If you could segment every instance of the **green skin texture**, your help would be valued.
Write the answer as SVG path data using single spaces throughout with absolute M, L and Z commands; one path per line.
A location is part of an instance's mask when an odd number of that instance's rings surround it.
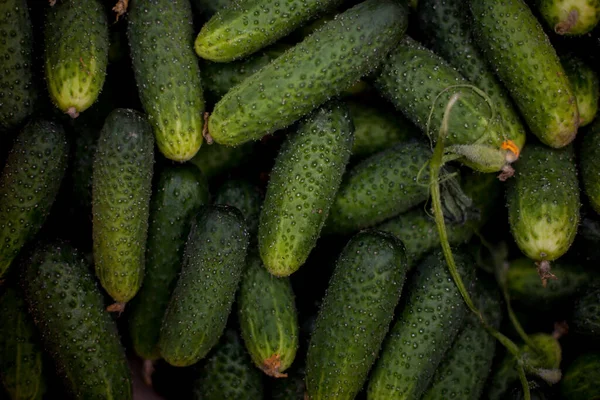
M 231 147 L 213 143 L 209 145 L 202 146 L 198 152 L 189 162 L 193 164 L 197 167 L 210 179 L 238 166 L 248 159 L 252 153 L 254 143 L 249 143 L 236 147 Z
M 125 303 L 132 299 L 141 287 L 144 271 L 145 255 L 154 158 L 154 142 L 151 128 L 144 115 L 132 110 L 124 109 L 115 109 L 107 118 L 100 134 L 93 166 L 93 202 L 92 206 L 93 222 L 93 249 L 96 274 L 107 293 L 118 303 Z
M 600 0 L 537 0 L 537 6 L 541 15 L 549 27 L 559 34 L 570 36 L 577 36 L 585 34 L 593 30 L 596 25 L 600 22 Z
M 299 340 L 299 328 L 294 296 L 289 278 L 279 278 L 272 275 L 265 269 L 257 250 L 248 254 L 246 262 L 246 269 L 242 278 L 238 296 L 238 315 L 243 339 L 246 347 L 255 365 L 268 375 L 275 377 L 285 377 L 282 373 L 288 369 L 295 358 Z
M 129 330 L 135 352 L 141 357 L 147 360 L 155 360 L 161 357 L 158 345 L 161 323 L 179 274 L 186 240 L 190 231 L 192 218 L 209 199 L 208 184 L 205 178 L 198 169 L 191 165 L 169 166 L 160 173 L 150 204 L 150 213 L 146 254 L 145 274 L 142 288 L 131 303 L 132 310 L 129 325 Z
M 159 346 L 163 358 L 172 366 L 189 366 L 203 358 L 217 343 L 225 328 L 242 274 L 248 243 L 248 236 L 242 214 L 237 209 L 227 206 L 209 206 L 196 216 L 185 247 L 183 264 L 180 276 L 163 319 L 160 335 Z
M 0 130 L 10 130 L 22 123 L 32 112 L 37 95 L 37 91 L 33 84 L 33 39 L 32 28 L 26 0 L 1 0 L 0 5 L 0 52 L 3 56 L 0 59 L 0 101 L 3 105 L 0 109 Z
M 55 123 L 43 120 L 34 120 L 26 125 L 16 138 L 0 176 L 0 244 L 0 279 L 5 275 L 13 260 L 24 245 L 32 239 L 42 227 L 50 211 L 52 205 L 58 193 L 67 165 L 68 147 L 65 133 L 61 127 Z
M 473 85 L 444 60 L 411 38 L 405 36 L 395 50 L 391 52 L 383 63 L 380 73 L 374 80 L 374 87 L 401 112 L 427 135 L 429 121 L 429 135 L 436 141 L 442 122 L 446 106 L 454 94 L 461 94 L 449 114 L 447 135 L 445 139 L 446 151 L 460 156 L 459 161 L 481 172 L 498 172 L 508 161 L 507 151 L 500 148 L 505 139 L 504 132 L 498 118 L 493 119 L 490 107 L 484 98 L 468 87 L 450 88 L 456 85 Z
M 228 205 L 236 208 L 241 212 L 245 219 L 249 235 L 250 235 L 250 240 L 254 240 L 258 229 L 259 219 L 263 198 L 259 188 L 248 181 L 231 179 L 225 182 L 216 192 L 214 200 L 214 204 Z
M 259 222 L 258 241 L 261 257 L 268 271 L 277 276 L 287 276 L 298 270 L 306 261 L 311 251 L 315 246 L 328 215 L 341 181 L 351 154 L 354 135 L 353 125 L 346 106 L 333 101 L 323 106 L 301 122 L 296 132 L 288 135 L 280 150 L 272 170 Z
M 474 36 L 490 66 L 508 90 L 532 133 L 546 145 L 556 148 L 564 147 L 574 139 L 579 125 L 579 115 L 574 92 L 557 55 L 542 27 L 523 0 L 469 0 L 473 24 Z M 518 46 L 508 45 L 518 43 Z
M 598 110 L 600 91 L 600 82 L 597 73 L 588 65 L 582 60 L 572 55 L 566 55 L 561 57 L 561 62 L 570 82 L 577 101 L 580 119 L 579 122 L 580 127 L 586 126 L 594 120 Z M 600 6 L 599 8 L 599 16 L 600 14 Z
M 36 250 L 29 260 L 21 280 L 29 310 L 42 337 L 44 348 L 51 356 L 64 383 L 75 399 L 121 399 L 126 400 L 132 398 L 132 386 L 129 368 L 118 335 L 116 325 L 109 313 L 105 311 L 103 295 L 82 255 L 64 243 L 37 246 Z
M 583 184 L 583 188 L 592 207 L 596 212 L 600 214 L 600 163 L 597 162 L 600 158 L 600 118 L 597 119 L 586 129 L 580 151 L 580 156 L 579 161 L 582 180 Z
M 370 369 L 375 362 L 379 351 L 393 318 L 395 308 L 400 298 L 407 270 L 404 247 L 401 242 L 391 235 L 371 230 L 358 233 L 348 243 L 340 255 L 321 306 L 311 338 L 306 363 L 306 380 L 308 398 L 312 400 L 331 399 L 354 399 L 366 380 Z
M 575 303 L 573 312 L 569 326 L 572 331 L 579 334 L 600 337 L 600 289 L 596 289 L 585 294 L 578 299 Z
M 204 365 L 195 384 L 193 400 L 239 400 L 260 399 L 264 398 L 262 381 L 260 372 L 252 364 L 242 342 L 235 331 L 227 330 L 224 335 L 221 342 Z
M 351 87 L 362 77 L 376 68 L 386 53 L 396 45 L 407 27 L 407 7 L 390 0 L 368 0 L 349 9 L 276 59 L 227 93 L 215 106 L 209 121 L 209 133 L 217 143 L 235 146 L 251 140 L 255 140 L 288 126 L 338 94 Z
M 51 101 L 62 111 L 68 113 L 73 117 L 89 108 L 97 99 L 104 84 L 108 59 L 109 39 L 107 18 L 102 3 L 98 0 L 62 0 L 49 9 L 45 29 L 45 74 Z
M 246 0 L 220 10 L 203 26 L 195 41 L 195 53 L 202 58 L 216 62 L 229 62 L 243 58 L 254 53 L 262 48 L 275 42 L 322 12 L 336 7 L 344 1 L 340 0 L 291 0 L 274 2 L 270 0 Z
M 3 385 L 12 400 L 41 400 L 46 390 L 46 382 L 43 374 L 42 355 L 42 348 L 38 334 L 31 317 L 28 313 L 22 295 L 15 288 L 9 287 L 4 292 L 0 298 L 0 319 L 2 323 L 0 327 L 0 347 L 2 356 L 0 358 L 0 377 Z
M 369 381 L 367 396 L 369 400 L 387 399 L 385 400 L 420 398 L 427 388 L 439 364 L 459 333 L 468 311 L 448 271 L 444 257 L 440 250 L 428 255 L 416 269 L 407 285 L 410 290 L 403 299 L 399 315 L 384 344 L 383 349 Z M 465 282 L 472 282 L 474 278 L 474 263 L 463 258 L 459 252 L 455 252 L 457 267 Z
M 516 175 L 509 180 L 506 195 L 511 233 L 521 251 L 533 261 L 552 261 L 562 256 L 574 241 L 580 217 L 580 210 L 579 190 L 573 146 L 560 149 L 552 149 L 539 144 L 529 144 L 524 150 L 516 167 Z
M 600 380 L 600 353 L 594 352 L 581 355 L 572 363 L 567 367 L 560 384 L 560 390 L 561 398 L 568 400 L 596 400 L 600 399 L 600 388 L 598 384 Z
M 140 98 L 154 131 L 158 147 L 162 154 L 169 159 L 181 162 L 191 159 L 201 147 L 203 140 L 202 132 L 204 124 L 203 115 L 205 108 L 200 71 L 197 58 L 193 51 L 193 34 L 192 11 L 189 1 L 179 0 L 135 0 L 128 11 L 128 35 L 134 72 Z

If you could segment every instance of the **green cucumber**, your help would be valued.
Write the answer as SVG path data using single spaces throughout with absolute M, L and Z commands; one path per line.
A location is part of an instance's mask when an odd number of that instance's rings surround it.
M 76 399 L 121 399 L 126 400 L 132 398 L 132 386 L 130 372 L 123 349 L 119 340 L 116 325 L 109 314 L 104 309 L 104 298 L 87 264 L 81 254 L 66 243 L 38 245 L 28 261 L 20 283 L 24 286 L 25 298 L 34 321 L 41 335 L 45 350 L 49 352 L 67 388 Z
M 108 61 L 109 39 L 107 18 L 102 3 L 98 0 L 62 0 L 57 4 L 49 9 L 45 27 L 45 75 L 51 100 L 62 111 L 74 118 L 87 109 L 96 101 L 104 84 Z
M 235 146 L 251 140 L 255 140 L 288 126 L 338 94 L 354 85 L 360 78 L 375 69 L 386 53 L 395 46 L 407 27 L 407 7 L 390 0 L 368 0 L 342 13 L 314 33 L 228 92 L 215 106 L 209 121 L 209 133 L 217 143 Z
M 193 51 L 193 35 L 192 12 L 190 2 L 181 0 L 136 0 L 128 12 L 128 37 L 135 76 L 141 101 L 153 128 L 159 150 L 169 159 L 181 162 L 191 159 L 200 149 L 203 139 L 202 133 L 204 124 L 203 115 L 205 106 L 197 57 Z
M 301 26 L 320 13 L 336 7 L 344 0 L 311 0 L 276 2 L 269 0 L 248 0 L 220 10 L 202 27 L 195 41 L 195 52 L 202 58 L 217 62 L 229 62 L 246 57 L 285 36 L 296 28 Z
M 165 168 L 159 175 L 150 204 L 150 214 L 148 232 L 148 238 L 146 243 L 145 274 L 142 288 L 133 300 L 129 328 L 134 350 L 141 357 L 147 360 L 157 360 L 160 356 L 158 345 L 161 323 L 180 270 L 184 247 L 191 225 L 191 221 L 202 205 L 207 204 L 209 196 L 207 181 L 198 169 L 191 165 L 179 165 Z
M 253 251 L 248 254 L 246 262 L 246 269 L 243 275 L 238 296 L 238 315 L 240 323 L 242 337 L 246 347 L 255 365 L 268 375 L 275 377 L 288 377 L 283 373 L 289 368 L 295 358 L 299 340 L 299 334 L 298 319 L 295 306 L 294 294 L 289 279 L 272 276 L 264 267 L 258 251 Z
M 556 148 L 564 147 L 574 139 L 579 125 L 579 114 L 573 90 L 557 55 L 542 27 L 523 0 L 469 0 L 473 24 L 474 36 L 488 62 L 510 93 L 532 133 L 538 137 L 544 144 Z
M 410 290 L 401 302 L 400 313 L 384 344 L 383 349 L 369 381 L 367 396 L 369 400 L 387 399 L 385 400 L 420 398 L 427 388 L 440 362 L 458 334 L 468 311 L 448 271 L 445 259 L 441 251 L 436 251 L 425 258 L 415 271 L 407 286 Z M 474 263 L 459 252 L 455 252 L 457 266 L 465 282 L 472 282 L 474 278 Z
M 115 109 L 107 118 L 101 131 L 93 166 L 93 203 L 92 207 L 93 221 L 93 248 L 96 274 L 105 290 L 121 307 L 135 296 L 141 286 L 144 272 L 144 260 L 148 226 L 149 207 L 154 158 L 154 143 L 151 128 L 144 115 L 130 109 Z
M 537 6 L 540 13 L 548 26 L 554 30 L 557 34 L 571 36 L 576 36 L 585 34 L 593 30 L 596 25 L 600 22 L 600 0 L 537 0 Z
M 16 138 L 14 144 L 9 153 L 0 178 L 0 244 L 0 278 L 2 278 L 23 246 L 33 238 L 41 228 L 47 217 L 58 193 L 67 165 L 68 147 L 65 133 L 61 127 L 55 123 L 43 120 L 34 120 L 26 125 Z
M 401 242 L 391 235 L 375 231 L 364 231 L 355 235 L 344 248 L 338 259 L 326 293 L 322 303 L 310 341 L 306 364 L 306 379 L 307 392 L 309 400 L 330 399 L 354 399 L 366 380 L 369 372 L 376 359 L 383 341 L 387 333 L 404 284 L 407 267 L 404 248 Z
M 340 184 L 351 153 L 354 135 L 353 125 L 346 106 L 334 101 L 326 104 L 300 122 L 297 132 L 288 135 L 280 150 L 272 170 L 259 222 L 258 241 L 261 257 L 268 271 L 277 276 L 287 276 L 298 270 L 305 262 L 319 237 Z
M 33 82 L 33 40 L 32 25 L 29 15 L 27 0 L 3 0 L 0 4 L 0 49 L 1 56 L 0 61 L 0 101 L 2 105 L 0 109 L 0 129 L 9 130 L 18 126 L 33 112 L 34 104 L 37 97 L 37 90 Z
M 561 62 L 573 89 L 577 102 L 579 113 L 579 126 L 582 127 L 591 123 L 597 114 L 600 94 L 600 82 L 597 73 L 588 65 L 584 61 L 577 57 L 569 54 L 561 57 Z M 599 3 L 599 16 L 600 14 L 600 1 Z
M 39 337 L 33 321 L 26 308 L 25 303 L 20 292 L 12 287 L 7 287 L 0 297 L 0 341 L 1 354 L 0 359 L 0 377 L 3 385 L 12 400 L 41 400 L 46 390 L 46 383 L 42 361 L 43 357 L 42 349 Z
M 220 186 L 215 195 L 214 204 L 219 204 L 232 206 L 236 208 L 241 212 L 245 219 L 249 235 L 251 240 L 255 239 L 258 228 L 260 212 L 263 200 L 263 197 L 258 187 L 247 181 L 243 180 L 230 179 Z
M 583 188 L 592 207 L 596 212 L 600 214 L 600 163 L 597 162 L 600 158 L 600 118 L 598 118 L 587 128 L 584 135 L 579 158 L 581 174 L 583 184 Z
M 215 142 L 210 145 L 202 146 L 198 152 L 189 162 L 193 164 L 197 167 L 210 179 L 222 174 L 242 164 L 249 159 L 253 152 L 254 143 L 248 143 L 235 147 L 220 145 Z
M 596 400 L 600 398 L 600 387 L 598 383 L 600 380 L 600 353 L 596 352 L 590 352 L 578 356 L 567 368 L 561 381 L 560 388 L 561 398 L 565 400 Z
M 170 364 L 176 366 L 189 366 L 203 358 L 217 343 L 225 327 L 242 273 L 248 242 L 248 237 L 243 217 L 237 209 L 227 206 L 209 206 L 196 216 L 185 249 L 182 270 L 163 319 L 160 335 L 159 346 L 163 358 Z
M 573 331 L 579 334 L 600 337 L 600 288 L 586 293 L 575 301 L 573 312 L 569 326 Z

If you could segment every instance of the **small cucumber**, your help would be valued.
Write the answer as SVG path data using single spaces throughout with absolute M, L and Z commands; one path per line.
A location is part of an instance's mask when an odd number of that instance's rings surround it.
M 144 115 L 130 109 L 115 109 L 107 118 L 101 131 L 93 166 L 93 248 L 96 274 L 105 290 L 121 307 L 135 296 L 142 284 L 148 224 L 149 207 L 154 158 L 154 143 L 151 128 Z
M 579 124 L 579 114 L 573 90 L 557 55 L 542 27 L 523 0 L 469 0 L 475 38 L 489 64 L 509 91 L 531 131 L 546 145 L 556 148 L 567 146 L 575 137 Z
M 209 206 L 196 216 L 185 249 L 182 270 L 163 319 L 160 335 L 159 346 L 163 358 L 170 364 L 176 366 L 189 366 L 203 358 L 218 341 L 225 327 L 242 273 L 248 242 L 248 237 L 243 217 L 237 209 L 227 206 Z
M 65 243 L 39 245 L 28 261 L 20 283 L 24 286 L 25 298 L 34 321 L 41 335 L 45 350 L 49 352 L 53 359 L 59 374 L 75 399 L 132 399 L 132 386 L 130 374 L 124 351 L 119 340 L 116 325 L 109 314 L 104 309 L 104 301 L 102 293 L 81 254 Z
M 55 123 L 43 120 L 34 120 L 26 125 L 16 138 L 14 144 L 9 153 L 0 178 L 0 248 L 0 278 L 2 278 L 23 246 L 35 236 L 45 222 L 59 190 L 67 166 L 68 146 L 65 133 L 61 127 Z
M 248 143 L 235 147 L 226 146 L 213 143 L 214 144 L 202 146 L 196 155 L 189 161 L 201 170 L 207 178 L 211 179 L 226 172 L 231 169 L 236 167 L 242 164 L 249 159 L 253 152 L 254 143 Z
M 202 205 L 207 204 L 209 196 L 207 181 L 198 169 L 191 165 L 179 165 L 165 168 L 159 175 L 150 204 L 150 212 L 148 238 L 146 243 L 145 274 L 142 288 L 133 300 L 129 328 L 134 350 L 139 356 L 147 360 L 157 360 L 160 356 L 158 345 L 161 323 L 180 270 L 184 247 L 191 225 L 191 221 Z
M 576 36 L 585 34 L 593 30 L 596 25 L 600 22 L 600 0 L 537 0 L 537 6 L 541 15 L 549 27 L 553 29 L 558 35 Z
M 441 251 L 436 251 L 428 256 L 416 269 L 407 286 L 410 290 L 401 302 L 399 315 L 384 344 L 383 349 L 369 381 L 367 396 L 369 400 L 417 399 L 425 392 L 439 364 L 459 332 L 468 311 L 448 271 L 445 259 Z M 472 282 L 474 278 L 474 263 L 459 252 L 455 252 L 457 266 L 465 282 Z
M 573 312 L 569 326 L 573 331 L 579 334 L 600 337 L 600 289 L 596 289 L 586 293 L 575 301 Z
M 375 69 L 385 54 L 395 46 L 407 27 L 407 7 L 392 0 L 367 0 L 342 13 L 314 33 L 228 92 L 215 106 L 209 121 L 209 133 L 217 143 L 233 146 L 256 139 L 288 126 L 338 94 L 354 85 L 360 78 Z
M 214 204 L 228 205 L 236 208 L 241 212 L 244 217 L 251 241 L 256 239 L 255 237 L 258 230 L 260 212 L 263 200 L 263 197 L 258 187 L 249 182 L 244 180 L 230 179 L 220 186 L 215 195 Z
M 580 149 L 580 158 L 579 158 L 581 174 L 583 184 L 583 188 L 592 207 L 596 212 L 600 214 L 600 163 L 597 162 L 600 160 L 600 118 L 598 118 L 586 129 Z
M 98 0 L 62 0 L 49 9 L 45 29 L 45 75 L 51 100 L 62 111 L 74 118 L 87 109 L 96 101 L 104 84 L 108 61 L 109 39 L 107 18 L 102 3 Z
M 600 398 L 600 385 L 597 384 L 600 380 L 600 353 L 596 352 L 588 352 L 577 357 L 566 369 L 560 384 L 560 390 L 561 398 L 565 400 L 592 400 Z
M 581 59 L 569 54 L 561 57 L 561 62 L 570 82 L 577 101 L 580 119 L 579 122 L 580 127 L 586 126 L 592 122 L 596 116 L 598 109 L 600 90 L 600 82 L 597 73 Z M 599 13 L 600 11 L 600 1 L 599 3 Z
M 305 262 L 317 241 L 339 187 L 350 156 L 353 142 L 354 129 L 346 106 L 336 102 L 329 102 L 310 115 L 299 124 L 297 132 L 288 135 L 280 150 L 271 173 L 259 224 L 258 241 L 261 257 L 268 271 L 277 276 L 287 276 L 298 270 Z

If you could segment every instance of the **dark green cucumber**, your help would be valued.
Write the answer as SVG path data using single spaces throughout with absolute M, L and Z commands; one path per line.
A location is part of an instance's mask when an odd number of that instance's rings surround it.
M 248 232 L 251 237 L 250 240 L 253 240 L 258 230 L 260 212 L 263 200 L 263 197 L 258 187 L 247 181 L 243 180 L 230 179 L 220 186 L 215 195 L 214 204 L 220 204 L 232 206 L 236 208 L 241 212 L 245 219 Z
M 43 355 L 40 340 L 32 318 L 29 314 L 21 294 L 18 290 L 12 287 L 7 287 L 0 297 L 0 334 L 0 377 L 3 385 L 12 400 L 41 400 L 46 390 L 46 380 L 43 373 L 42 359 Z
M 570 324 L 569 323 L 570 330 L 579 334 L 600 337 L 600 289 L 595 289 L 586 293 L 575 302 Z
M 45 75 L 51 100 L 62 111 L 69 114 L 73 118 L 90 107 L 97 99 L 104 84 L 108 61 L 109 39 L 107 18 L 102 3 L 98 0 L 62 0 L 48 11 L 45 29 Z
M 206 362 L 201 370 L 194 389 L 194 400 L 261 400 L 264 395 L 260 372 L 252 364 L 241 340 L 235 331 L 229 330 L 224 333 L 222 339 L 215 351 Z
M 600 82 L 597 73 L 588 65 L 584 61 L 577 57 L 569 54 L 561 57 L 561 62 L 573 89 L 576 99 L 579 112 L 579 123 L 580 127 L 590 124 L 594 119 L 598 110 L 600 91 Z M 600 14 L 600 1 L 599 4 L 599 16 Z
M 5 274 L 11 263 L 23 246 L 35 236 L 45 222 L 58 191 L 67 166 L 68 147 L 65 134 L 62 127 L 52 122 L 41 120 L 34 120 L 26 125 L 18 135 L 10 151 L 0 179 L 0 248 L 0 279 Z
M 295 306 L 294 295 L 289 278 L 279 278 L 272 275 L 265 269 L 258 251 L 253 251 L 248 254 L 246 262 L 246 268 L 241 281 L 237 304 L 242 337 L 246 347 L 255 365 L 268 375 L 279 378 L 288 376 L 283 374 L 290 366 L 295 358 L 299 340 L 299 334 L 298 319 Z
M 0 130 L 10 130 L 21 124 L 32 112 L 37 95 L 37 90 L 33 82 L 33 41 L 32 26 L 26 0 L 2 0 L 0 6 L 0 53 L 4 56 L 0 58 L 0 100 Z
M 185 249 L 182 270 L 163 319 L 160 335 L 159 346 L 163 358 L 173 366 L 190 366 L 203 358 L 218 341 L 225 328 L 227 320 L 242 273 L 248 242 L 248 237 L 243 217 L 237 209 L 227 206 L 209 206 L 196 216 Z
M 196 155 L 189 161 L 201 170 L 209 179 L 221 174 L 247 161 L 253 150 L 254 143 L 248 143 L 235 147 L 224 146 L 214 143 L 214 144 L 202 146 Z
M 600 380 L 600 353 L 596 352 L 589 352 L 578 357 L 568 366 L 561 381 L 560 388 L 561 398 L 565 400 L 595 400 L 600 399 L 600 387 L 598 383 Z
M 579 159 L 581 175 L 583 184 L 583 188 L 592 207 L 596 212 L 600 214 L 600 163 L 597 162 L 600 160 L 600 118 L 597 118 L 586 130 L 584 136 L 582 145 L 580 149 L 580 155 Z
M 301 122 L 296 132 L 288 135 L 280 150 L 272 170 L 259 222 L 258 241 L 261 257 L 268 271 L 277 276 L 287 276 L 298 270 L 305 262 L 318 239 L 322 228 L 327 218 L 350 156 L 353 142 L 354 129 L 346 106 L 336 102 L 331 102 L 324 105 Z
M 93 166 L 93 246 L 96 274 L 105 290 L 118 303 L 125 303 L 135 296 L 142 284 L 148 224 L 149 207 L 154 158 L 154 143 L 151 128 L 144 115 L 130 109 L 115 109 L 107 118 L 101 131 Z
M 75 399 L 121 399 L 126 400 L 132 398 L 132 386 L 129 368 L 118 335 L 116 325 L 104 308 L 104 298 L 87 264 L 80 253 L 64 243 L 39 245 L 29 259 L 21 280 L 25 293 L 25 298 L 34 321 L 41 335 L 45 350 L 49 352 L 53 359 L 59 374 Z
M 347 10 L 237 86 L 232 89 L 217 103 L 209 120 L 209 133 L 217 143 L 235 146 L 251 140 L 255 140 L 288 126 L 330 99 L 353 85 L 362 77 L 376 68 L 385 54 L 395 46 L 407 27 L 407 7 L 401 3 L 397 4 L 391 0 L 368 0 Z
M 468 311 L 448 271 L 442 251 L 436 251 L 428 256 L 417 268 L 407 286 L 411 289 L 401 303 L 400 313 L 384 344 L 381 354 L 372 374 L 368 387 L 368 400 L 383 400 L 420 398 L 427 388 L 440 362 L 458 334 Z M 465 282 L 472 282 L 474 278 L 474 263 L 460 252 L 455 252 L 457 266 Z
M 475 38 L 489 64 L 509 91 L 531 131 L 546 145 L 557 148 L 564 147 L 574 139 L 579 125 L 579 115 L 573 90 L 557 55 L 542 27 L 523 0 L 469 0 Z
M 281 1 L 273 2 L 269 0 L 246 0 L 220 10 L 203 26 L 195 41 L 195 51 L 202 58 L 217 62 L 229 62 L 243 58 L 254 53 L 264 47 L 273 43 L 307 22 L 320 13 L 334 8 L 343 2 L 343 0 L 303 0 Z
M 539 11 L 548 26 L 560 35 L 576 36 L 585 34 L 593 30 L 596 25 L 600 22 L 600 0 L 536 0 Z
M 579 189 L 574 156 L 573 145 L 560 149 L 552 149 L 539 144 L 530 144 L 524 150 L 516 167 L 516 175 L 508 182 L 507 200 L 510 228 L 517 245 L 526 256 L 538 263 L 542 273 L 547 267 L 547 263 L 561 257 L 568 249 L 574 240 L 578 227 L 580 206 Z
M 197 57 L 193 50 L 193 35 L 192 12 L 190 2 L 183 0 L 135 0 L 130 8 L 128 15 L 128 37 L 135 76 L 141 101 L 153 128 L 159 150 L 169 159 L 182 162 L 191 159 L 200 149 L 203 139 L 202 132 L 204 123 L 203 116 L 205 106 Z
M 159 175 L 150 204 L 150 212 L 148 232 L 148 238 L 146 243 L 145 274 L 142 287 L 131 303 L 132 310 L 129 325 L 129 330 L 135 352 L 141 357 L 147 360 L 156 360 L 161 356 L 157 347 L 162 320 L 180 271 L 184 248 L 193 217 L 209 199 L 208 186 L 206 179 L 197 168 L 191 165 L 179 165 L 165 168 Z
M 274 381 L 271 387 L 271 400 L 304 400 L 306 391 L 305 382 L 305 373 L 304 366 L 296 363 L 289 372 L 287 379 L 278 379 Z
M 74 127 L 74 139 L 71 166 L 71 177 L 73 184 L 72 190 L 73 196 L 73 201 L 81 210 L 85 210 L 88 214 L 91 209 L 92 201 L 93 173 L 93 162 L 97 147 L 99 137 L 104 121 L 95 121 L 85 118 L 90 114 L 85 114 L 75 120 Z

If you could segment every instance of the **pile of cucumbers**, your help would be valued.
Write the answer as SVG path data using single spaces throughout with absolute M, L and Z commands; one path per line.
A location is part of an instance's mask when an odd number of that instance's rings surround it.
M 0 0 L 0 399 L 21 400 L 61 399 L 334 400 L 539 399 L 600 400 L 600 29 L 600 0 Z

